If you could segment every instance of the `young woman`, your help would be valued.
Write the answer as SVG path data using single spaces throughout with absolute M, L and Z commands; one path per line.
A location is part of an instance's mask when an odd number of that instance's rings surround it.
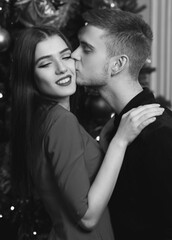
M 115 185 L 127 145 L 138 135 L 143 128 L 155 120 L 154 115 L 160 115 L 163 110 L 156 105 L 150 106 L 145 106 L 132 110 L 124 115 L 116 135 L 115 135 L 110 144 L 106 155 L 103 160 L 102 152 L 97 141 L 88 134 L 79 123 L 75 116 L 70 111 L 70 96 L 75 93 L 76 89 L 75 63 L 71 56 L 71 50 L 67 41 L 63 35 L 54 28 L 42 26 L 24 30 L 16 42 L 13 57 L 12 80 L 12 90 L 13 94 L 12 101 L 12 116 L 13 120 L 12 133 L 12 170 L 17 189 L 21 189 L 23 197 L 27 196 L 28 192 L 36 192 L 42 200 L 49 215 L 52 221 L 52 230 L 48 239 L 77 240 L 81 240 L 85 239 L 90 240 L 97 239 L 110 240 L 114 239 L 107 206 L 110 197 Z

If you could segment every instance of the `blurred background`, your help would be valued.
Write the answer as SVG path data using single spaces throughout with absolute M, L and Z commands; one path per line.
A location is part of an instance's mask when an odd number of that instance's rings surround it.
M 11 102 L 9 74 L 10 70 L 11 53 L 13 48 L 15 37 L 19 34 L 21 30 L 38 24 L 42 24 L 53 25 L 64 33 L 71 43 L 74 50 L 78 45 L 77 32 L 84 24 L 82 17 L 83 12 L 93 8 L 119 8 L 125 11 L 129 11 L 141 15 L 146 22 L 151 26 L 154 35 L 151 59 L 148 60 L 140 71 L 139 80 L 142 85 L 150 88 L 153 92 L 160 103 L 166 107 L 171 108 L 172 98 L 172 83 L 171 79 L 172 71 L 172 0 L 72 0 L 0 0 L 0 239 L 5 240 L 11 239 L 15 240 L 30 240 L 34 239 L 45 240 L 50 228 L 50 221 L 44 210 L 40 202 L 29 198 L 25 201 L 22 199 L 16 199 L 12 196 L 11 191 L 9 167 L 10 163 L 10 152 L 9 148 L 10 136 L 10 108 Z M 83 87 L 78 87 L 76 94 L 71 98 L 71 109 L 77 116 L 81 123 L 92 136 L 98 140 L 100 132 L 103 126 L 114 114 L 111 108 L 103 100 L 95 89 Z

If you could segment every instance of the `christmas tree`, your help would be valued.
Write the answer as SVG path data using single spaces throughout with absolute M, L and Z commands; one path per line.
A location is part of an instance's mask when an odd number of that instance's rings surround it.
M 71 41 L 73 48 L 77 47 L 77 33 L 79 29 L 84 23 L 82 19 L 82 15 L 86 10 L 94 8 L 119 8 L 125 11 L 140 13 L 146 6 L 138 6 L 137 0 L 119 0 L 115 1 L 111 0 L 70 0 L 66 1 L 54 0 L 0 0 L 0 84 L 0 200 L 0 227 L 2 235 L 5 234 L 5 239 L 10 239 L 12 233 L 13 239 L 23 240 L 26 239 L 37 239 L 42 240 L 46 238 L 51 226 L 50 220 L 46 213 L 42 204 L 39 200 L 31 199 L 19 199 L 14 196 L 11 191 L 10 176 L 9 172 L 10 154 L 9 146 L 10 138 L 10 82 L 9 69 L 11 58 L 10 58 L 14 40 L 16 35 L 20 33 L 21 29 L 33 26 L 37 24 L 42 24 L 53 25 L 60 29 Z M 85 128 L 96 138 L 105 122 L 110 118 L 113 113 L 112 109 L 105 103 L 96 90 L 80 87 L 72 100 L 73 111 L 74 111 Z M 148 65 L 142 70 L 140 79 L 143 85 L 147 84 L 145 76 L 154 70 Z

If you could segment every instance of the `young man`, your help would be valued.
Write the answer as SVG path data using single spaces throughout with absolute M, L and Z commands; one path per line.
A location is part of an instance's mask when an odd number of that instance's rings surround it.
M 73 52 L 72 56 L 76 61 L 77 83 L 81 85 L 92 86 L 97 87 L 102 97 L 109 103 L 116 113 L 115 117 L 108 122 L 101 134 L 100 143 L 105 151 L 111 138 L 115 133 L 120 121 L 122 115 L 132 108 L 142 105 L 156 102 L 152 92 L 147 89 L 143 89 L 138 80 L 139 73 L 145 62 L 149 57 L 151 52 L 152 32 L 150 28 L 141 18 L 134 14 L 118 10 L 102 9 L 104 10 L 92 10 L 84 16 L 86 23 L 85 27 L 80 31 L 79 36 L 80 46 Z M 115 189 L 110 201 L 110 209 L 116 240 L 168 240 L 172 239 L 172 112 L 167 108 L 162 116 L 157 117 L 157 121 L 145 128 L 132 144 L 128 147 Z

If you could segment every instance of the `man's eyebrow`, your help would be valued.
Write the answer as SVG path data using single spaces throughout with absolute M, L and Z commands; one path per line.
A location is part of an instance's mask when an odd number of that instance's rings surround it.
M 51 58 L 52 55 L 45 55 L 41 57 L 36 60 L 35 63 L 36 64 L 41 60 Z M 71 52 L 70 48 L 66 48 L 61 51 L 58 53 L 62 54 L 69 51 Z
M 85 41 L 82 41 L 81 39 L 80 43 L 83 47 L 84 46 L 88 47 L 93 50 L 94 48 L 95 47 Z

